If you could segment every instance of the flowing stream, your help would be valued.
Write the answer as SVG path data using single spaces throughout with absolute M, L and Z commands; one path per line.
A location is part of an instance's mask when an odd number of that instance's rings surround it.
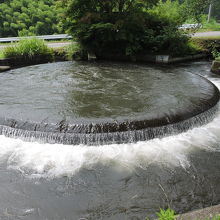
M 36 220 L 75 220 L 79 219 L 83 220 L 143 220 L 146 216 L 154 218 L 156 211 L 169 206 L 180 213 L 220 203 L 220 112 L 218 111 L 214 120 L 203 126 L 194 128 L 186 132 L 172 136 L 134 143 L 124 144 L 117 144 L 97 146 L 52 144 L 33 142 L 25 142 L 23 140 L 10 138 L 0 135 L 0 219 L 5 220 Z M 210 63 L 203 61 L 179 65 L 185 71 L 202 74 L 220 88 L 220 78 L 209 73 Z

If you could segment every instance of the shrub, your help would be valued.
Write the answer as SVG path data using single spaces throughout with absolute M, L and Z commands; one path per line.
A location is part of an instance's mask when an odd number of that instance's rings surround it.
M 85 58 L 83 57 L 88 55 L 86 54 L 88 53 L 84 54 L 83 50 L 80 46 L 79 44 L 75 43 L 71 43 L 71 44 L 67 46 L 64 48 L 66 56 L 67 59 L 70 60 L 74 59 L 75 60 L 86 59 L 86 56 Z
M 61 48 L 55 48 L 54 51 L 54 55 L 64 60 L 86 60 L 87 58 L 87 54 L 80 46 L 80 45 L 74 42 L 71 44 Z
M 112 19 L 105 22 L 100 20 L 96 23 L 90 24 L 83 24 L 79 26 L 75 26 L 72 33 L 82 46 L 86 50 L 93 52 L 98 56 L 107 53 L 115 53 L 123 55 L 135 55 L 139 53 L 157 53 L 162 52 L 169 53 L 175 55 L 184 53 L 188 50 L 187 45 L 188 37 L 181 34 L 174 24 L 164 18 L 159 18 L 156 16 L 145 13 L 137 13 L 139 14 L 122 15 L 116 14 Z
M 7 47 L 3 50 L 3 54 L 5 58 L 13 58 L 13 57 L 25 59 L 32 59 L 37 56 L 45 56 L 52 59 L 53 53 L 51 49 L 46 45 L 44 41 L 36 38 L 27 38 L 29 39 L 24 39 L 19 41 L 19 42 L 14 45 Z
M 220 58 L 220 52 L 215 49 L 212 51 L 212 53 L 213 57 L 217 60 L 219 60 Z
M 4 55 L 2 51 L 0 51 L 0 59 L 3 59 L 4 57 Z
M 215 57 L 214 53 L 217 51 L 220 51 L 220 38 L 214 38 L 202 37 L 200 38 L 193 38 L 191 39 L 191 43 L 193 44 L 202 51 L 206 52 L 210 54 L 213 54 Z
M 182 14 L 182 4 L 177 0 L 159 0 L 158 4 L 153 7 L 152 9 L 148 10 L 151 14 L 154 14 L 158 16 L 163 17 L 166 19 L 168 19 L 174 23 L 178 24 L 176 25 L 180 25 L 184 22 Z
M 188 36 L 184 35 L 178 30 L 176 21 L 174 19 L 177 13 L 173 13 L 173 19 L 170 19 L 155 12 L 151 7 L 159 1 L 155 0 L 141 1 L 136 0 L 132 1 L 126 0 L 122 1 L 116 0 L 97 1 L 87 0 L 68 0 L 64 6 L 65 10 L 64 22 L 69 28 L 69 32 L 73 35 L 74 39 L 78 41 L 83 49 L 96 54 L 98 57 L 104 54 L 113 54 L 131 56 L 141 53 L 168 53 L 172 55 L 184 54 L 189 49 L 187 44 Z

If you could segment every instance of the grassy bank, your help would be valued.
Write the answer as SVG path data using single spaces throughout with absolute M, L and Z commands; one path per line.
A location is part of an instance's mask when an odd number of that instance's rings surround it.
M 2 50 L 0 50 L 0 59 L 1 59 L 5 58 Z
M 56 48 L 52 48 L 48 47 L 47 42 L 43 40 L 35 38 L 29 38 L 20 41 L 16 43 L 9 44 L 8 43 L 6 47 L 2 47 L 0 50 L 0 59 L 7 59 L 7 61 L 2 61 L 2 65 L 8 65 L 12 67 L 16 67 L 26 65 L 32 65 L 37 64 L 57 61 L 74 60 L 79 60 L 83 58 L 83 56 L 86 60 L 87 54 L 88 53 L 84 53 L 79 47 L 79 45 L 74 42 L 71 44 L 66 45 L 68 46 L 63 46 Z
M 79 50 L 80 52 L 79 46 L 75 43 L 70 44 L 70 45 L 59 48 L 49 48 L 47 45 L 48 42 L 40 39 L 34 38 L 29 38 L 20 41 L 16 43 L 8 43 L 2 44 L 2 45 L 6 46 L 1 49 L 0 50 L 0 59 L 3 58 L 12 58 L 29 59 L 33 59 L 37 56 L 42 56 L 49 57 L 52 61 L 54 58 L 54 56 L 59 56 L 64 58 L 65 59 L 70 60 L 74 57 L 77 58 L 77 54 L 81 55 L 79 54 Z M 56 43 L 69 42 L 71 41 L 50 41 L 50 43 Z
M 218 57 L 218 53 L 220 52 L 220 37 L 195 37 L 190 39 L 190 44 L 198 51 L 210 54 L 210 56 L 217 57 Z
M 52 59 L 53 54 L 52 50 L 46 45 L 44 41 L 34 38 L 29 38 L 31 39 L 27 39 L 21 40 L 17 43 L 11 46 L 9 46 L 3 49 L 3 56 L 6 58 L 12 58 L 16 57 L 17 58 L 30 59 L 34 59 L 35 56 L 44 56 L 51 57 Z
M 9 58 L 16 57 L 22 59 L 33 59 L 37 56 L 44 56 L 48 58 L 53 61 L 55 57 L 59 57 L 65 60 L 70 60 L 74 59 L 75 60 L 86 59 L 87 55 L 86 51 L 83 51 L 78 44 L 74 43 L 70 44 L 70 45 L 59 48 L 49 48 L 46 41 L 34 38 L 22 40 L 16 43 L 10 44 L 5 44 L 8 46 L 0 49 L 0 58 Z M 183 56 L 192 55 L 200 53 L 206 53 L 214 57 L 219 60 L 220 58 L 220 37 L 195 37 L 191 38 L 188 44 L 188 48 L 191 48 L 187 54 L 181 54 L 178 56 Z M 148 54 L 153 56 L 156 54 Z M 61 40 L 57 42 L 62 42 Z M 56 42 L 58 41 L 53 41 Z

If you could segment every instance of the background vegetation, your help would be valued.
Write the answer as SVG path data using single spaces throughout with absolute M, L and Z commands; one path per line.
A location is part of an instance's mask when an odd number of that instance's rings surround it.
M 64 5 L 64 13 L 63 22 L 68 28 L 69 33 L 73 35 L 74 39 L 79 42 L 82 48 L 90 52 L 94 53 L 99 57 L 106 53 L 111 54 L 115 53 L 128 56 L 132 56 L 141 53 L 167 53 L 176 55 L 190 52 L 187 42 L 189 38 L 178 29 L 178 24 L 180 24 L 183 19 L 176 19 L 177 15 L 177 12 L 172 13 L 172 16 L 164 15 L 160 10 L 164 4 L 161 1 L 157 6 L 158 0 L 147 0 L 143 1 L 137 0 L 108 0 L 104 1 L 100 0 L 95 1 L 91 0 L 61 0 L 60 4 Z
M 65 7 L 70 12 L 74 3 L 79 5 L 80 1 L 74 0 L 37 0 L 39 1 L 31 0 L 0 0 L 0 37 L 19 36 L 41 35 L 46 34 L 63 33 L 72 24 L 74 15 L 70 17 L 65 17 L 67 13 L 66 14 Z M 112 12 L 116 12 L 121 10 L 124 11 L 126 6 L 128 6 L 127 10 L 131 11 L 136 7 L 142 7 L 145 11 L 147 10 L 157 16 L 165 18 L 178 24 L 187 23 L 193 23 L 197 22 L 196 19 L 200 20 L 204 25 L 204 29 L 220 29 L 218 25 L 220 18 L 220 0 L 213 0 L 212 20 L 208 25 L 207 21 L 208 5 L 212 0 L 195 0 L 194 1 L 188 0 L 134 0 L 135 4 L 127 3 L 133 1 L 121 0 L 116 0 L 108 1 L 110 0 L 100 1 L 98 0 L 93 2 L 99 6 L 102 11 L 109 6 L 112 7 Z M 85 8 L 85 13 L 87 13 L 92 1 L 87 0 L 86 1 L 82 0 L 82 4 L 89 4 L 83 8 L 80 6 L 79 10 L 83 11 Z M 60 22 L 62 16 L 65 22 Z M 71 13 L 75 14 L 77 11 L 72 11 Z M 100 2 L 104 2 L 101 5 Z M 109 2 L 113 2 L 110 5 Z M 120 10 L 119 7 L 122 7 Z
M 194 43 L 190 42 L 182 30 L 177 29 L 182 23 L 195 23 L 199 22 L 203 23 L 203 30 L 220 30 L 220 25 L 217 20 L 220 19 L 220 0 L 212 0 L 213 6 L 212 20 L 207 24 L 207 18 L 208 6 L 211 0 L 135 0 L 57 0 L 41 0 L 37 1 L 31 0 L 0 0 L 0 37 L 38 35 L 46 34 L 63 33 L 67 30 L 79 43 L 81 50 L 79 53 L 84 54 L 83 50 L 96 53 L 96 55 L 100 55 L 104 53 L 115 53 L 129 56 L 133 56 L 140 53 L 167 53 L 175 55 L 182 55 L 192 53 L 198 48 Z
M 0 0 L 0 37 L 18 36 L 39 35 L 59 33 L 63 32 L 62 26 L 59 26 L 59 18 L 58 13 L 59 15 L 61 9 L 55 8 L 55 0 Z

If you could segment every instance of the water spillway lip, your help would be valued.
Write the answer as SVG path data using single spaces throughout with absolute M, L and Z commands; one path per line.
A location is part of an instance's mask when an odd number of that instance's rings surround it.
M 54 142 L 73 144 L 87 143 L 121 143 L 149 139 L 177 131 L 183 131 L 192 127 L 191 123 L 193 126 L 208 122 L 208 119 L 204 115 L 212 117 L 215 113 L 220 96 L 218 88 L 208 80 L 200 76 L 187 71 L 182 73 L 181 69 L 170 70 L 164 73 L 164 70 L 138 66 L 122 67 L 114 66 L 90 64 L 67 63 L 67 67 L 63 64 L 54 64 L 57 69 L 61 67 L 65 73 L 60 75 L 60 71 L 51 72 L 51 64 L 11 71 L 9 76 L 5 75 L 1 81 L 6 82 L 0 86 L 0 92 L 6 95 L 1 97 L 0 114 L 0 125 L 2 126 L 0 132 L 8 136 L 43 137 Z M 13 91 L 16 95 L 20 93 L 21 100 L 16 100 L 13 95 Z M 74 72 L 65 72 L 65 68 L 74 68 Z M 45 73 L 45 67 L 50 71 Z M 49 120 L 42 120 L 48 116 Z M 9 87 L 14 89 L 12 90 L 7 91 Z M 137 137 L 131 138 L 132 134 Z M 27 90 L 29 94 L 25 96 Z
M 149 127 L 145 129 L 130 131 L 117 132 L 97 133 L 96 134 L 90 133 L 70 133 L 48 132 L 35 131 L 27 130 L 23 130 L 0 125 L 0 134 L 7 136 L 7 137 L 20 138 L 25 141 L 36 141 L 42 143 L 77 145 L 83 144 L 84 145 L 98 145 L 115 144 L 130 143 L 149 140 L 156 138 L 161 138 L 170 135 L 178 134 L 179 133 L 184 132 L 197 126 L 200 126 L 209 122 L 214 118 L 218 109 L 218 105 L 216 105 L 208 110 L 193 117 L 183 121 L 176 123 L 158 127 Z
M 45 132 L 70 133 L 80 133 L 84 134 L 97 133 L 104 133 L 121 132 L 139 130 L 150 128 L 159 127 L 180 122 L 186 120 L 202 113 L 210 109 L 216 105 L 219 101 L 220 97 L 220 93 L 217 87 L 211 82 L 205 78 L 199 75 L 196 77 L 199 77 L 209 85 L 209 93 L 207 99 L 200 100 L 198 105 L 189 109 L 181 109 L 177 112 L 172 112 L 172 110 L 168 113 L 164 113 L 162 112 L 158 114 L 147 116 L 143 115 L 139 120 L 134 118 L 132 119 L 124 119 L 114 120 L 110 119 L 110 121 L 100 120 L 95 119 L 94 121 L 88 123 L 88 122 L 83 123 L 79 121 L 76 123 L 68 123 L 67 121 L 63 120 L 55 124 L 51 123 L 42 123 L 27 121 L 5 118 L 0 116 L 0 124 L 6 126 L 13 128 L 24 130 Z

